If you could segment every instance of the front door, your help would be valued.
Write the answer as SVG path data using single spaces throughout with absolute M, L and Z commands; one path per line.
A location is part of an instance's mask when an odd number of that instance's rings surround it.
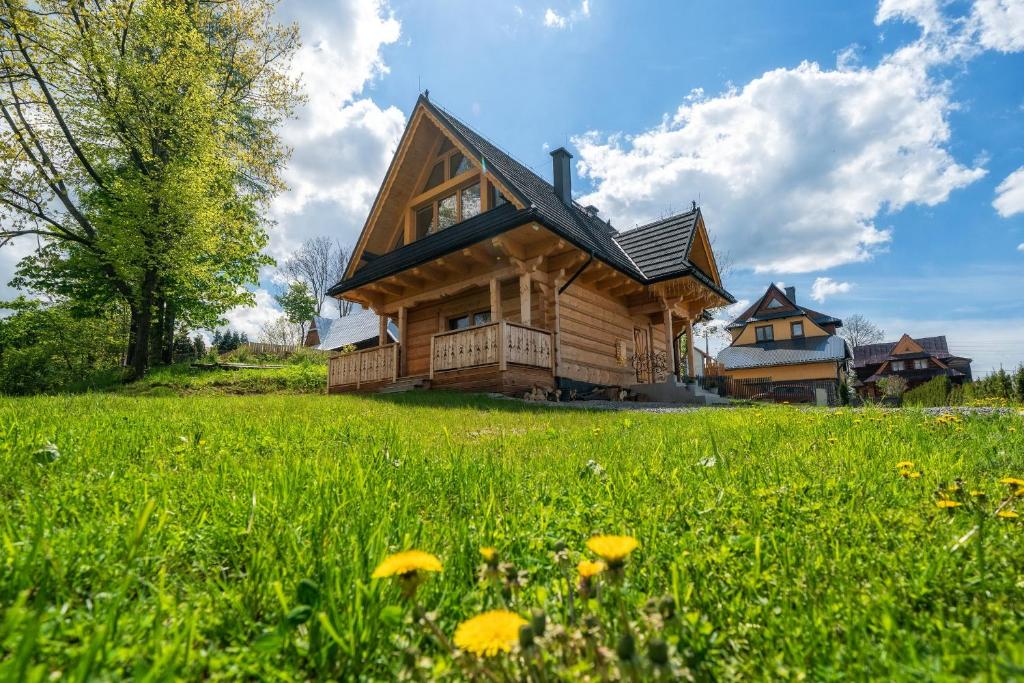
M 651 355 L 649 329 L 644 328 L 634 328 L 634 336 L 635 350 L 634 363 L 637 383 L 642 384 L 653 383 L 651 363 Z

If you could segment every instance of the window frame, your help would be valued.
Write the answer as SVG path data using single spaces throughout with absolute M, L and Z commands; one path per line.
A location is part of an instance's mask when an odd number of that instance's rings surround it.
M 475 310 L 446 317 L 446 331 L 458 331 L 486 325 L 491 323 L 490 316 L 491 312 L 489 308 L 487 309 Z M 466 319 L 467 323 L 466 327 L 453 327 L 454 322 L 462 319 Z M 483 322 L 476 322 L 477 318 L 486 316 L 487 320 Z
M 913 370 L 925 370 L 929 369 L 930 365 L 927 359 L 914 359 Z
M 767 325 L 755 326 L 755 338 L 757 342 L 769 342 L 774 341 L 774 327 L 771 323 Z M 762 339 L 762 330 L 768 330 L 768 334 Z
M 894 360 L 890 362 L 890 369 L 894 372 L 901 372 L 905 370 L 905 361 L 901 360 Z
M 790 323 L 791 331 L 791 337 L 796 338 L 805 338 L 805 333 L 803 321 L 793 321 Z M 798 327 L 800 331 L 798 335 L 796 331 Z

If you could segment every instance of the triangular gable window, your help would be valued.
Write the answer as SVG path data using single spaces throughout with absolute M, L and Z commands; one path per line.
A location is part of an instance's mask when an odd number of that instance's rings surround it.
M 767 308 L 771 309 L 775 309 L 782 308 L 783 304 L 777 299 L 773 299 L 768 303 Z

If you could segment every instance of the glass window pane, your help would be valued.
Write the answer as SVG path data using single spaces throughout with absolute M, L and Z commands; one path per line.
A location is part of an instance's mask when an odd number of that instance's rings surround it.
M 431 171 L 424 188 L 424 191 L 431 189 L 439 185 L 445 181 L 444 174 L 444 166 L 442 162 L 438 162 Z
M 424 237 L 432 232 L 433 220 L 433 206 L 429 205 L 416 211 L 416 233 L 417 239 Z
M 438 216 L 437 229 L 442 230 L 456 223 L 456 196 L 453 194 L 441 199 L 438 204 Z
M 475 184 L 462 190 L 461 195 L 461 207 L 462 212 L 461 217 L 463 221 L 479 214 L 481 210 L 480 191 L 480 184 Z
M 485 324 L 491 322 L 490 310 L 487 311 L 479 312 L 474 315 L 474 325 L 480 325 Z
M 491 204 L 492 208 L 496 208 L 508 202 L 505 196 L 499 191 L 497 187 L 490 185 L 491 197 Z
M 454 330 L 463 329 L 469 327 L 469 316 L 462 316 L 458 317 L 449 319 L 448 324 L 450 330 Z
M 457 152 L 449 159 L 449 179 L 458 175 L 471 169 L 471 163 L 462 154 Z

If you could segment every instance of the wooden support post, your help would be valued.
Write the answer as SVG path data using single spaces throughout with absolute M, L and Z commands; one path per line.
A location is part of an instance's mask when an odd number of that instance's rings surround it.
M 671 307 L 665 305 L 664 318 L 667 362 L 669 366 L 666 373 L 666 381 L 668 381 L 668 376 L 675 373 L 678 350 L 673 333 L 673 316 Z
M 399 361 L 397 369 L 398 375 L 404 377 L 407 373 L 407 365 L 408 333 L 407 331 L 408 309 L 404 306 L 398 308 L 398 318 L 399 336 L 398 357 Z
M 388 331 L 388 319 L 386 315 L 380 313 L 379 318 L 379 323 L 378 346 L 383 346 L 387 343 Z
M 520 323 L 527 326 L 532 324 L 531 274 L 527 272 L 520 275 Z
M 696 353 L 694 336 L 693 332 L 692 317 L 687 317 L 686 322 L 687 348 L 687 372 L 690 377 L 696 377 Z
M 553 288 L 553 313 L 554 317 L 553 326 L 553 373 L 555 377 L 559 376 L 561 361 L 561 343 L 560 320 L 560 290 L 564 282 L 564 277 L 558 277 L 554 279 Z
M 506 349 L 508 342 L 509 334 L 506 321 L 502 321 L 498 323 L 498 363 L 499 371 L 503 372 L 507 370 Z
M 489 283 L 490 297 L 490 314 L 492 322 L 496 322 L 502 319 L 501 290 L 501 282 L 496 278 L 492 278 Z

